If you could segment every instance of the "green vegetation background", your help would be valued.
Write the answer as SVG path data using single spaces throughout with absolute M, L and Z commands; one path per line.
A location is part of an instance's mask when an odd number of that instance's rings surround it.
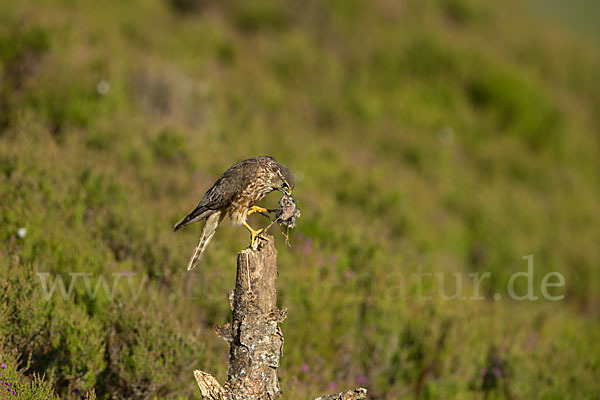
M 519 1 L 437 0 L 226 1 L 178 0 L 119 1 L 3 1 L 0 18 L 0 361 L 7 365 L 0 373 L 18 389 L 17 397 L 1 390 L 0 398 L 49 398 L 53 389 L 60 398 L 75 399 L 94 389 L 99 399 L 199 398 L 191 371 L 198 367 L 225 380 L 228 351 L 212 329 L 230 318 L 226 295 L 233 286 L 235 254 L 248 244 L 247 231 L 222 225 L 199 268 L 191 274 L 184 270 L 201 228 L 197 224 L 174 234 L 171 225 L 193 208 L 212 181 L 233 162 L 260 154 L 274 155 L 298 176 L 295 194 L 303 213 L 288 249 L 279 235 L 279 302 L 291 308 L 283 329 L 286 341 L 280 374 L 286 399 L 308 399 L 343 388 L 366 386 L 372 399 L 589 399 L 599 395 L 600 357 L 600 206 L 600 62 L 596 52 L 536 17 Z M 544 273 L 560 271 L 567 284 L 551 293 L 565 295 L 563 302 L 506 300 L 506 284 L 513 273 L 526 270 L 525 255 L 535 256 L 534 288 L 537 296 Z M 419 283 L 411 274 L 419 270 L 445 274 L 448 296 L 455 292 L 452 273 L 493 273 L 481 286 L 485 301 L 442 299 L 436 279 L 425 280 L 424 292 L 433 298 L 419 301 Z M 48 283 L 60 274 L 68 287 L 71 272 L 87 272 L 93 288 L 103 273 L 110 284 L 120 277 L 114 299 L 101 291 L 91 300 L 80 275 L 68 301 L 57 294 L 45 302 L 38 272 L 48 273 Z M 137 299 L 129 290 L 130 282 L 143 286 Z M 463 294 L 473 293 L 471 280 L 463 280 Z M 517 293 L 527 290 L 524 279 L 518 281 Z M 492 301 L 494 292 L 505 295 L 502 301 Z M 265 223 L 257 215 L 251 224 Z

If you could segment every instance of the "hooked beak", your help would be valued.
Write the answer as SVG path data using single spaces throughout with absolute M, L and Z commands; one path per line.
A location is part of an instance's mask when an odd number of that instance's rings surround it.
M 291 191 L 289 191 L 289 192 L 283 189 L 280 189 L 281 192 L 288 196 L 291 196 Z

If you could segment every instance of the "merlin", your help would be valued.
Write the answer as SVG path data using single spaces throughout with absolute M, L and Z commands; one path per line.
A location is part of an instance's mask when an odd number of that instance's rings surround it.
M 198 263 L 208 244 L 212 238 L 219 224 L 228 213 L 233 225 L 242 225 L 250 231 L 252 248 L 259 239 L 269 240 L 264 234 L 264 229 L 255 230 L 246 222 L 248 215 L 255 213 L 267 213 L 267 209 L 254 205 L 272 191 L 278 190 L 289 197 L 294 187 L 294 177 L 287 167 L 277 162 L 273 157 L 265 156 L 260 156 L 239 162 L 225 171 L 205 194 L 197 207 L 174 226 L 175 231 L 189 224 L 206 219 L 198 243 L 188 266 L 188 270 L 194 268 Z

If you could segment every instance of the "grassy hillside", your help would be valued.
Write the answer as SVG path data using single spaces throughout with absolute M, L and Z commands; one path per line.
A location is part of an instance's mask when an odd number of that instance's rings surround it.
M 198 0 L 101 1 L 3 1 L 0 22 L 0 359 L 3 371 L 24 398 L 79 398 L 93 389 L 99 399 L 199 398 L 191 370 L 199 368 L 225 379 L 228 347 L 212 330 L 230 318 L 226 295 L 234 285 L 235 253 L 249 244 L 247 231 L 222 224 L 199 268 L 190 274 L 185 268 L 201 228 L 195 225 L 174 234 L 171 225 L 192 209 L 216 177 L 234 162 L 260 154 L 271 154 L 291 168 L 297 179 L 295 194 L 303 213 L 289 249 L 279 237 L 279 301 L 291 309 L 283 330 L 286 340 L 280 377 L 285 399 L 306 399 L 347 387 L 367 386 L 371 399 L 589 399 L 599 394 L 600 354 L 600 206 L 600 80 L 598 55 L 530 14 L 526 6 L 514 0 L 495 4 L 473 0 L 434 0 L 230 1 L 221 3 Z M 534 256 L 534 301 L 511 301 L 506 288 L 513 273 L 527 270 L 526 255 Z M 564 275 L 564 287 L 551 287 L 549 295 L 565 295 L 562 301 L 546 301 L 540 288 L 545 275 L 552 271 Z M 59 276 L 73 291 L 62 298 L 59 285 L 48 301 L 44 293 Z M 492 274 L 480 284 L 480 300 L 475 300 L 472 273 Z M 457 291 L 455 274 L 459 274 L 465 299 L 446 299 Z M 514 289 L 520 296 L 529 289 L 525 278 L 518 278 Z M 104 292 L 101 279 L 114 290 L 113 297 Z M 254 227 L 266 222 L 260 216 L 251 217 Z M 419 279 L 418 271 L 439 274 Z M 275 193 L 264 202 L 275 205 Z
M 600 26 L 598 23 L 598 15 L 600 15 L 600 3 L 593 0 L 573 0 L 569 1 L 553 0 L 527 0 L 538 12 L 559 22 L 569 29 L 578 34 L 584 39 L 589 41 L 600 47 Z

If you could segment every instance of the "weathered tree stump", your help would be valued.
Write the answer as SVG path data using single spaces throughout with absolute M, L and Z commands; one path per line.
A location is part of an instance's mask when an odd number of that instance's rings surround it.
M 284 340 L 279 324 L 285 320 L 287 309 L 277 309 L 276 302 L 277 254 L 273 237 L 269 236 L 270 240 L 261 243 L 257 249 L 247 249 L 237 254 L 237 265 L 236 286 L 228 297 L 233 314 L 232 323 L 216 329 L 217 334 L 230 344 L 230 352 L 227 382 L 222 386 L 210 374 L 197 370 L 193 372 L 203 398 L 213 400 L 275 400 L 281 392 L 277 375 L 277 370 L 282 353 Z M 344 392 L 319 398 L 324 399 L 357 400 L 366 398 L 366 389 L 357 389 L 353 391 Z
M 233 313 L 232 324 L 216 328 L 217 334 L 230 344 L 230 353 L 227 383 L 222 388 L 211 375 L 199 371 L 194 373 L 203 397 L 207 399 L 239 400 L 251 399 L 264 400 L 276 398 L 281 392 L 277 375 L 277 370 L 283 347 L 283 336 L 279 325 L 285 318 L 287 310 L 279 310 L 276 305 L 277 253 L 274 244 L 274 240 L 271 236 L 269 241 L 261 244 L 257 250 L 248 249 L 239 253 L 237 259 L 236 287 L 230 294 L 230 303 Z

